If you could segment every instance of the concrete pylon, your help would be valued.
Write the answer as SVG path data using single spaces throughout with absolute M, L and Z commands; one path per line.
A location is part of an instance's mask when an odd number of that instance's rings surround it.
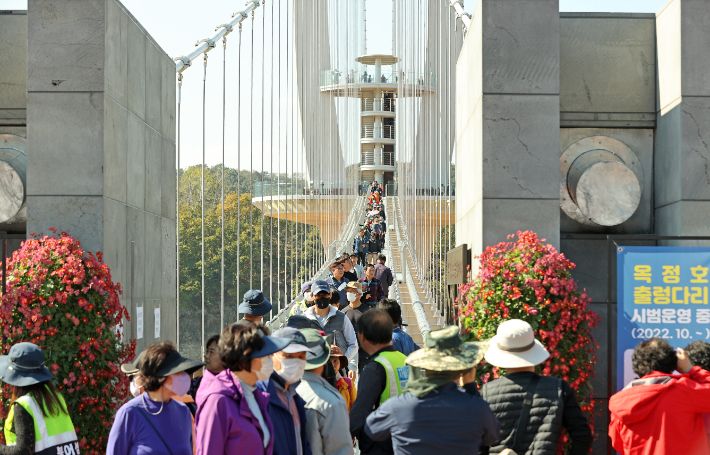
M 707 57 L 710 49 L 710 3 L 702 0 L 671 0 L 656 15 L 656 32 L 658 71 L 657 127 L 655 137 L 655 168 L 662 172 L 655 172 L 655 197 L 654 206 L 657 235 L 708 235 L 710 231 L 710 145 L 710 63 Z
M 559 25 L 560 19 L 558 0 L 479 0 L 457 64 L 456 87 L 467 87 L 464 97 L 458 92 L 456 110 L 456 183 L 456 244 L 468 243 L 474 254 L 480 253 L 488 246 L 505 240 L 507 235 L 520 230 L 532 230 L 559 249 L 560 233 L 558 166 L 560 141 L 560 112 L 559 79 L 560 57 Z

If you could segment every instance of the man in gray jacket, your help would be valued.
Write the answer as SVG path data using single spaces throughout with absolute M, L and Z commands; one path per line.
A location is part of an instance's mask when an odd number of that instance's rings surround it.
M 330 359 L 330 347 L 323 336 L 319 334 L 317 330 L 308 328 L 300 330 L 306 339 L 306 344 L 315 354 L 307 354 L 306 370 L 301 381 L 295 390 L 305 402 L 306 418 L 306 434 L 313 455 L 352 455 L 354 451 L 349 429 L 349 421 L 347 405 L 342 395 L 321 376 L 325 365 Z

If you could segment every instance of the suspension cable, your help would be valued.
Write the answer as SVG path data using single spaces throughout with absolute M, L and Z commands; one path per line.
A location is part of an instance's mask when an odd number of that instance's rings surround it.
M 224 322 L 225 288 L 225 224 L 225 191 L 224 187 L 225 177 L 225 146 L 226 102 L 226 54 L 227 36 L 223 37 L 223 107 L 222 114 L 223 118 L 222 124 L 223 128 L 222 135 L 222 154 L 221 197 L 221 245 L 220 282 L 220 330 L 225 327 Z
M 180 252 L 179 248 L 180 244 L 180 163 L 181 137 L 181 96 L 183 76 L 181 72 L 178 76 L 177 111 L 177 155 L 176 184 L 176 264 L 177 268 L 176 287 L 176 313 L 177 345 L 177 349 L 180 349 L 180 272 Z
M 237 106 L 237 192 L 237 251 L 236 266 L 237 270 L 236 275 L 237 291 L 237 295 L 241 295 L 241 223 L 241 135 L 241 75 L 241 64 L 242 58 L 241 54 L 242 46 L 242 24 L 240 21 L 239 26 L 238 59 L 237 84 L 238 89 L 237 92 L 238 99 Z M 237 312 L 237 319 L 239 319 L 239 312 Z
M 201 324 L 201 345 L 203 352 L 205 348 L 205 250 L 204 246 L 205 240 L 205 209 L 204 205 L 205 195 L 205 176 L 206 138 L 205 130 L 206 122 L 206 76 L 208 55 L 205 52 L 204 57 L 203 90 L 202 112 L 202 156 L 201 179 L 201 315 L 202 319 Z

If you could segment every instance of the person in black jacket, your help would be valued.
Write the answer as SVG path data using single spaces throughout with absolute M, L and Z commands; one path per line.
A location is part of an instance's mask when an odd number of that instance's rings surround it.
M 497 335 L 490 340 L 485 359 L 489 364 L 507 369 L 507 375 L 484 385 L 480 393 L 488 403 L 501 424 L 501 435 L 499 441 L 490 447 L 482 447 L 480 453 L 485 455 L 499 453 L 506 449 L 511 449 L 520 455 L 555 455 L 564 428 L 572 441 L 570 455 L 588 455 L 593 441 L 591 428 L 578 403 L 574 392 L 566 381 L 554 377 L 537 375 L 534 368 L 549 358 L 549 353 L 535 337 L 532 327 L 525 321 L 514 319 L 503 322 L 497 329 Z M 526 396 L 533 388 L 533 398 L 524 432 L 516 439 L 516 433 Z

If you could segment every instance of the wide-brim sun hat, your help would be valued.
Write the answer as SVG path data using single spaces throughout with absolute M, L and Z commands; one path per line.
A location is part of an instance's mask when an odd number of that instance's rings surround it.
M 44 355 L 42 350 L 37 345 L 28 342 L 16 343 L 11 347 L 8 355 L 4 356 L 0 356 L 0 380 L 10 385 L 20 387 L 27 387 L 42 382 L 54 379 L 54 377 L 44 363 Z
M 542 343 L 535 338 L 533 329 L 527 322 L 517 319 L 513 319 L 504 322 L 497 328 L 497 333 L 489 342 L 489 346 L 485 356 L 485 360 L 495 366 L 502 368 L 518 368 L 536 366 L 549 358 L 549 353 Z
M 469 370 L 476 366 L 482 359 L 487 346 L 487 342 L 464 342 L 459 335 L 459 329 L 455 326 L 450 326 L 426 333 L 425 339 L 425 347 L 410 354 L 406 359 L 406 364 L 415 367 L 437 372 L 452 371 L 460 371 Z
M 330 359 L 330 346 L 324 337 L 315 329 L 308 328 L 300 330 L 306 339 L 307 345 L 313 352 L 313 354 L 307 354 L 306 360 L 307 364 L 305 368 L 307 370 L 311 370 L 319 367 L 325 364 Z
M 272 304 L 266 299 L 261 291 L 257 290 L 250 290 L 245 293 L 242 303 L 238 306 L 238 312 L 244 314 L 249 314 L 253 316 L 264 316 L 272 310 Z

